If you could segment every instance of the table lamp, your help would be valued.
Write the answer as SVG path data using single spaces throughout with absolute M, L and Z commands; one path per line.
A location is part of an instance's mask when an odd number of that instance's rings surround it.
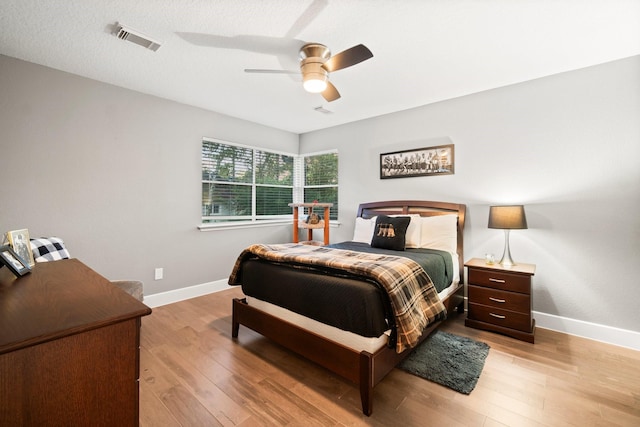
M 500 229 L 504 229 L 505 233 L 505 243 L 504 252 L 500 264 L 507 266 L 511 266 L 515 265 L 510 254 L 509 239 L 509 233 L 511 229 L 528 229 L 527 225 L 525 213 L 523 205 L 511 205 L 507 206 L 490 206 L 488 228 Z

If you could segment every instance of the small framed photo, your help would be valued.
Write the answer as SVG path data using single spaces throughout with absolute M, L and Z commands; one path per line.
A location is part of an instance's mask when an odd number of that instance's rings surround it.
M 0 263 L 7 266 L 12 272 L 12 273 L 18 277 L 23 276 L 31 271 L 29 264 L 9 246 L 8 245 L 0 247 Z
M 35 265 L 34 257 L 31 249 L 29 233 L 27 229 L 20 230 L 16 230 L 7 232 L 7 237 L 10 245 L 16 253 L 32 267 Z

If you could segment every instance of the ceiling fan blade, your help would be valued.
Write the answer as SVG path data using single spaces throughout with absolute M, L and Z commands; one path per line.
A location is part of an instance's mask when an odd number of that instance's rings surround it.
M 243 70 L 247 73 L 251 73 L 272 74 L 299 74 L 300 72 L 301 71 L 285 70 L 261 69 L 245 69 Z
M 328 0 L 314 0 L 307 8 L 298 18 L 286 34 L 284 38 L 294 38 L 298 36 L 309 24 L 313 22 L 316 18 L 324 9 L 328 4 Z
M 360 44 L 343 51 L 333 56 L 322 65 L 323 68 L 329 72 L 337 71 L 338 70 L 349 67 L 364 61 L 373 57 L 372 52 L 365 46 Z
M 298 52 L 305 43 L 304 41 L 292 38 L 273 37 L 252 35 L 239 35 L 229 37 L 211 34 L 184 32 L 176 32 L 176 34 L 190 44 L 197 46 L 227 49 L 241 50 L 276 56 L 281 67 L 285 69 L 298 68 L 299 62 L 296 55 L 291 53 Z
M 331 82 L 327 81 L 327 88 L 321 93 L 324 98 L 327 102 L 331 102 L 336 100 L 340 98 L 341 96 L 338 91 L 335 87 Z

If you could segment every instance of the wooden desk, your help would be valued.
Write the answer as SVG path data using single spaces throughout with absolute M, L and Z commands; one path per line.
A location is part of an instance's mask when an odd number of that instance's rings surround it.
M 32 273 L 17 279 L 7 268 L 0 269 L 0 425 L 24 426 L 31 425 L 46 426 L 50 425 L 139 426 L 139 350 L 141 317 L 151 313 L 151 309 L 126 293 L 76 259 L 35 264 Z

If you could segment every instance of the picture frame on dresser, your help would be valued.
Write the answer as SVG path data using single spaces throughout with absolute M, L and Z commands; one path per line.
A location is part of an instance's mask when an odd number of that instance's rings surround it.
M 12 273 L 18 277 L 23 276 L 31 271 L 29 264 L 8 245 L 0 247 L 0 257 L 1 265 L 6 265 Z
M 30 242 L 30 238 L 28 229 L 21 229 L 7 232 L 7 239 L 9 243 L 12 248 L 23 260 L 27 262 L 30 267 L 34 267 L 35 263 L 31 249 Z

